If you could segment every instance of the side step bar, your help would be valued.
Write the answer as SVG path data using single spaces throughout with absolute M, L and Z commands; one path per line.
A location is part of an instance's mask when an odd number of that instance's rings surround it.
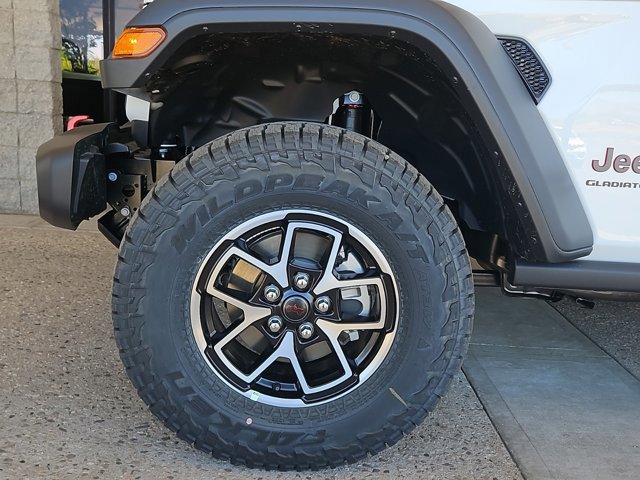
M 532 263 L 516 260 L 510 272 L 509 281 L 512 285 L 560 290 L 580 290 L 618 292 L 640 293 L 640 264 L 585 261 L 576 261 L 556 264 L 538 263 Z

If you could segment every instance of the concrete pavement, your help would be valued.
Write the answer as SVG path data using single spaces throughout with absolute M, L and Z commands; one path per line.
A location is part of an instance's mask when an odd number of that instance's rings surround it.
M 434 413 L 410 435 L 380 455 L 354 466 L 314 473 L 273 473 L 241 469 L 213 459 L 180 441 L 147 411 L 126 377 L 118 356 L 112 333 L 109 292 L 116 251 L 90 224 L 85 224 L 80 232 L 67 232 L 48 227 L 35 217 L 0 215 L 0 435 L 0 478 L 35 478 L 222 479 L 450 479 L 506 480 L 522 478 L 464 375 L 457 376 L 451 390 Z
M 509 298 L 492 289 L 483 289 L 478 296 L 475 329 L 464 369 L 494 423 L 525 477 L 531 480 L 637 480 L 640 470 L 640 382 L 599 346 L 577 329 L 551 306 L 539 300 Z M 612 351 L 620 351 L 621 339 L 632 339 L 637 345 L 638 305 L 631 303 L 599 305 L 599 315 L 592 311 L 576 309 L 566 300 L 554 306 L 607 342 Z M 624 358 L 637 360 L 639 352 L 637 348 Z M 627 323 L 634 322 L 635 332 Z
M 640 422 L 636 419 L 640 396 L 640 303 L 598 302 L 594 310 L 586 310 L 567 300 L 550 306 L 539 301 L 506 298 L 491 288 L 479 291 L 476 328 L 465 368 L 484 404 L 484 409 L 464 375 L 458 375 L 448 395 L 429 419 L 397 445 L 359 465 L 315 473 L 276 473 L 245 470 L 213 459 L 178 440 L 149 413 L 126 378 L 113 341 L 108 294 L 117 251 L 95 231 L 95 223 L 85 223 L 77 233 L 51 228 L 35 217 L 0 215 L 0 408 L 0 478 L 138 478 L 311 479 L 519 479 L 523 478 L 491 423 L 496 425 L 527 479 L 635 479 L 640 468 Z

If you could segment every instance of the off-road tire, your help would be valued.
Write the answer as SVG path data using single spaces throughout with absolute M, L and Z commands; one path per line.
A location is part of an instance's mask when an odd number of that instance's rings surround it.
M 288 122 L 254 126 L 218 139 L 189 155 L 155 186 L 133 218 L 121 245 L 114 278 L 112 306 L 116 340 L 127 374 L 152 412 L 181 438 L 216 457 L 247 466 L 271 469 L 315 469 L 355 462 L 398 442 L 432 411 L 461 366 L 471 332 L 474 303 L 472 273 L 464 242 L 455 220 L 439 194 L 410 164 L 384 146 L 357 134 L 327 125 Z M 370 236 L 390 262 L 398 287 L 398 325 L 393 344 L 383 363 L 368 380 L 347 394 L 326 403 L 299 408 L 276 408 L 242 396 L 214 374 L 194 342 L 189 306 L 194 279 L 207 252 L 226 233 L 254 216 L 286 208 L 302 208 L 343 219 Z

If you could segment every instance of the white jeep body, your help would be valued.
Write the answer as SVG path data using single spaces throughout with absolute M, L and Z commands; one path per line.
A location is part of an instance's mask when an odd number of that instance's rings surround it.
M 636 209 L 640 192 L 640 71 L 637 37 L 640 26 L 640 1 L 617 1 L 515 0 L 507 2 L 496 0 L 453 0 L 449 2 L 477 15 L 497 36 L 517 36 L 529 42 L 544 62 L 552 78 L 551 85 L 538 106 L 557 144 L 589 218 L 594 235 L 594 251 L 585 259 L 597 261 L 640 263 L 640 214 Z M 613 149 L 611 167 L 599 173 L 593 167 L 594 160 L 603 166 L 608 149 Z

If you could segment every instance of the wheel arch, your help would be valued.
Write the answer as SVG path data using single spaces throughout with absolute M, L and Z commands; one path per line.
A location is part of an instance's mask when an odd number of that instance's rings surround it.
M 467 12 L 442 2 L 406 0 L 392 3 L 375 0 L 364 2 L 344 0 L 328 5 L 322 2 L 278 2 L 278 7 L 269 2 L 220 2 L 214 6 L 202 0 L 192 0 L 179 3 L 158 0 L 132 20 L 131 26 L 161 25 L 167 30 L 169 41 L 147 58 L 134 60 L 107 59 L 103 66 L 103 82 L 106 87 L 154 100 L 149 87 L 170 59 L 189 39 L 214 32 L 218 34 L 305 34 L 356 35 L 367 38 L 389 38 L 413 46 L 431 57 L 473 119 L 484 144 L 483 166 L 495 180 L 485 188 L 498 200 L 504 233 L 518 256 L 531 261 L 564 262 L 588 255 L 592 251 L 593 235 L 582 205 L 555 142 L 516 70 L 495 37 L 481 21 Z M 318 113 L 311 108 L 308 115 L 319 122 Z

